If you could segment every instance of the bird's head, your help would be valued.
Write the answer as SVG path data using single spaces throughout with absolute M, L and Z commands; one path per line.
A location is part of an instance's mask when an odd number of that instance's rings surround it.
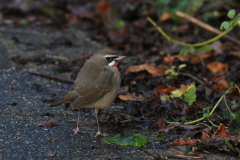
M 111 67 L 115 69 L 117 69 L 117 65 L 119 60 L 126 58 L 126 56 L 120 56 L 114 51 L 109 49 L 106 49 L 102 50 L 94 54 L 90 59 L 91 61 L 100 65 Z

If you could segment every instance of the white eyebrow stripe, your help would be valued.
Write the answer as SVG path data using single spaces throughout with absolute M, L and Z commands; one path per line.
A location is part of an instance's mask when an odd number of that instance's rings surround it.
M 109 63 L 108 66 L 114 66 L 116 62 L 117 61 L 113 61 Z
M 105 55 L 107 56 L 102 56 L 105 57 L 119 57 L 116 55 Z

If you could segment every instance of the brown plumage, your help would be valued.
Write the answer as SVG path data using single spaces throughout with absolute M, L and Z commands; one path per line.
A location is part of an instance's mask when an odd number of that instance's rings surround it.
M 84 65 L 80 71 L 69 93 L 63 97 L 56 100 L 50 106 L 55 106 L 62 103 L 66 103 L 66 107 L 73 110 L 79 109 L 79 115 L 80 117 L 80 112 L 81 108 L 94 108 L 97 115 L 99 109 L 103 109 L 108 107 L 115 99 L 117 95 L 121 80 L 120 78 L 120 74 L 117 68 L 117 64 L 120 59 L 124 58 L 124 56 L 118 56 L 114 51 L 109 49 L 105 49 L 94 54 Z M 101 134 L 99 126 L 98 122 L 98 130 L 97 136 Z M 76 131 L 75 129 L 75 134 L 79 132 L 78 124 Z M 79 118 L 78 116 L 78 122 L 79 124 Z

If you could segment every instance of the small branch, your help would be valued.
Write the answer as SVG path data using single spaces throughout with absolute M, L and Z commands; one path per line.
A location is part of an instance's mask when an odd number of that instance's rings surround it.
M 156 27 L 159 32 L 169 41 L 183 46 L 190 47 L 199 47 L 205 45 L 206 45 L 215 41 L 225 35 L 233 29 L 237 24 L 234 24 L 229 31 L 225 30 L 227 31 L 222 32 L 222 34 L 220 34 L 217 36 L 209 40 L 199 43 L 191 44 L 180 42 L 170 38 L 162 29 L 158 26 L 157 25 L 150 17 L 147 17 L 147 19 L 152 25 Z
M 73 84 L 74 82 L 74 80 L 65 78 L 63 77 L 53 75 L 49 75 L 41 72 L 32 71 L 28 71 L 28 73 L 35 75 L 36 75 L 49 79 L 61 82 Z
M 224 33 L 219 30 L 199 20 L 195 18 L 180 11 L 177 11 L 176 14 L 178 16 L 186 19 L 200 26 L 201 27 L 210 31 L 217 34 L 221 34 Z M 240 41 L 228 35 L 224 35 L 224 37 L 240 45 Z

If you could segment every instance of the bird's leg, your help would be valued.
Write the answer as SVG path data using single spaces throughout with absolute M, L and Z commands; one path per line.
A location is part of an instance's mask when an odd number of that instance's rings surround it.
M 107 136 L 107 134 L 103 133 L 104 134 L 101 133 L 99 124 L 98 115 L 98 109 L 95 109 L 95 112 L 97 120 L 98 127 L 98 131 L 95 136 L 96 137 L 100 135 L 105 136 Z
M 85 133 L 85 131 L 79 130 L 79 126 L 80 116 L 81 110 L 79 109 L 78 119 L 77 123 L 77 127 L 75 131 L 74 129 L 74 134 L 77 134 L 78 132 L 83 133 Z

